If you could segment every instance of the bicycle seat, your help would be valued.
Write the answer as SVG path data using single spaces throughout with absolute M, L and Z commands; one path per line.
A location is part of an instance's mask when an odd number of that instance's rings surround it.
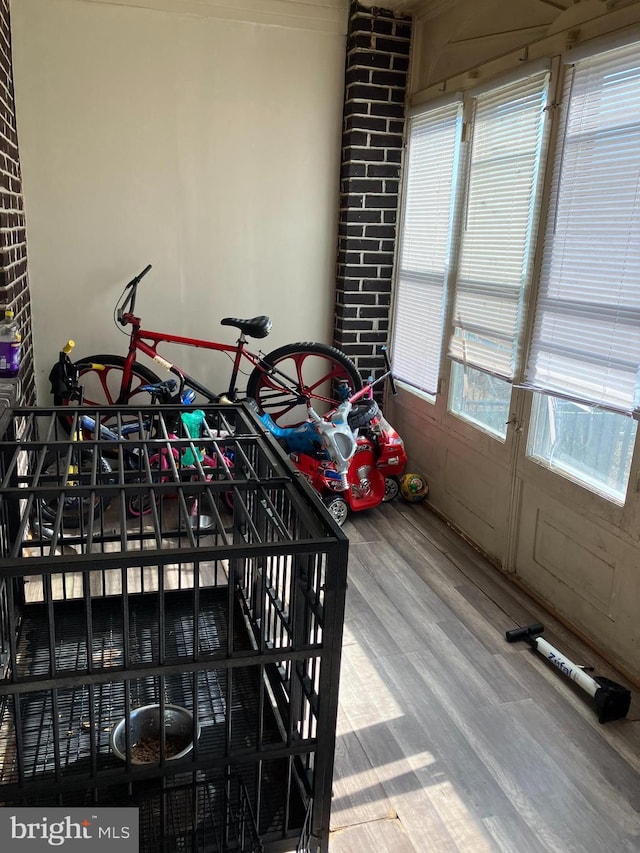
M 221 325 L 237 327 L 242 333 L 254 338 L 263 338 L 267 336 L 272 326 L 271 319 L 267 316 L 262 315 L 249 319 L 241 319 L 228 317 L 221 320 Z

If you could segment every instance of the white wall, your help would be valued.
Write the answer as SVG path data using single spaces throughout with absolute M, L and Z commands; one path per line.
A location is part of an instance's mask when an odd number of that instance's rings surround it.
M 274 331 L 262 344 L 265 350 L 295 340 L 331 341 L 344 55 L 343 25 L 331 21 L 322 28 L 279 26 L 80 0 L 20 0 L 11 6 L 18 129 L 23 173 L 39 403 L 51 402 L 46 377 L 63 341 L 75 338 L 77 355 L 124 351 L 125 340 L 111 324 L 112 309 L 124 283 L 150 262 L 155 267 L 141 286 L 138 307 L 147 327 L 233 342 L 233 330 L 218 326 L 222 316 L 272 315 Z M 212 355 L 203 370 L 194 350 L 174 351 L 174 359 L 213 387 L 224 386 L 229 369 L 225 357 Z

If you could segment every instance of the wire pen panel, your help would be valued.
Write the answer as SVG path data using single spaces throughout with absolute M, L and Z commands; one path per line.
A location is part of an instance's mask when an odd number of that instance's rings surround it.
M 327 849 L 340 654 L 346 585 L 347 541 L 302 477 L 249 409 L 236 404 L 185 412 L 184 407 L 31 408 L 15 410 L 0 445 L 0 802 L 4 804 L 137 804 L 141 811 L 142 851 L 260 850 L 301 833 L 304 824 Z

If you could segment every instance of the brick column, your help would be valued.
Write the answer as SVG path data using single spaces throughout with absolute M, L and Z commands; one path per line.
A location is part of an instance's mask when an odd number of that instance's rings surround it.
M 9 0 L 0 0 L 0 265 L 0 305 L 12 308 L 22 333 L 21 402 L 26 405 L 35 404 L 35 388 L 31 326 L 31 310 L 27 271 L 26 230 L 16 124 L 13 81 Z
M 399 186 L 411 36 L 411 18 L 396 16 L 393 12 L 377 8 L 368 8 L 354 1 L 350 9 L 347 48 L 342 150 L 336 304 L 334 343 L 354 360 L 363 376 L 380 375 L 384 369 L 378 347 L 388 339 Z

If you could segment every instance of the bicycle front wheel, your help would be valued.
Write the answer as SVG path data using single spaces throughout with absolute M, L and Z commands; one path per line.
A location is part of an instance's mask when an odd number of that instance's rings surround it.
M 148 392 L 142 390 L 144 385 L 161 383 L 160 377 L 147 367 L 137 362 L 133 363 L 131 373 L 131 385 L 127 392 L 122 392 L 125 357 L 111 354 L 99 354 L 83 358 L 77 364 L 79 372 L 79 383 L 84 389 L 84 404 L 92 406 L 100 406 L 134 402 L 144 406 L 151 401 Z
M 46 455 L 43 464 L 41 476 L 41 485 L 59 485 L 60 495 L 49 498 L 40 498 L 39 503 L 41 516 L 44 523 L 53 524 L 59 516 L 61 527 L 68 529 L 78 529 L 87 525 L 92 517 L 96 519 L 109 505 L 109 499 L 96 495 L 92 498 L 88 495 L 80 497 L 74 495 L 74 486 L 89 483 L 94 466 L 94 450 L 73 450 L 70 467 L 66 466 L 67 454 L 53 452 Z M 112 470 L 107 460 L 102 456 L 98 456 L 96 466 L 98 474 L 110 474 Z M 98 484 L 104 481 L 101 477 L 97 479 Z
M 268 354 L 250 375 L 247 387 L 247 395 L 255 399 L 261 412 L 268 413 L 279 426 L 293 426 L 305 422 L 308 417 L 308 409 L 310 405 L 321 415 L 338 406 L 344 399 L 362 388 L 362 380 L 354 363 L 338 349 L 321 343 L 301 342 L 283 346 Z M 349 388 L 338 394 L 338 386 L 344 382 Z

